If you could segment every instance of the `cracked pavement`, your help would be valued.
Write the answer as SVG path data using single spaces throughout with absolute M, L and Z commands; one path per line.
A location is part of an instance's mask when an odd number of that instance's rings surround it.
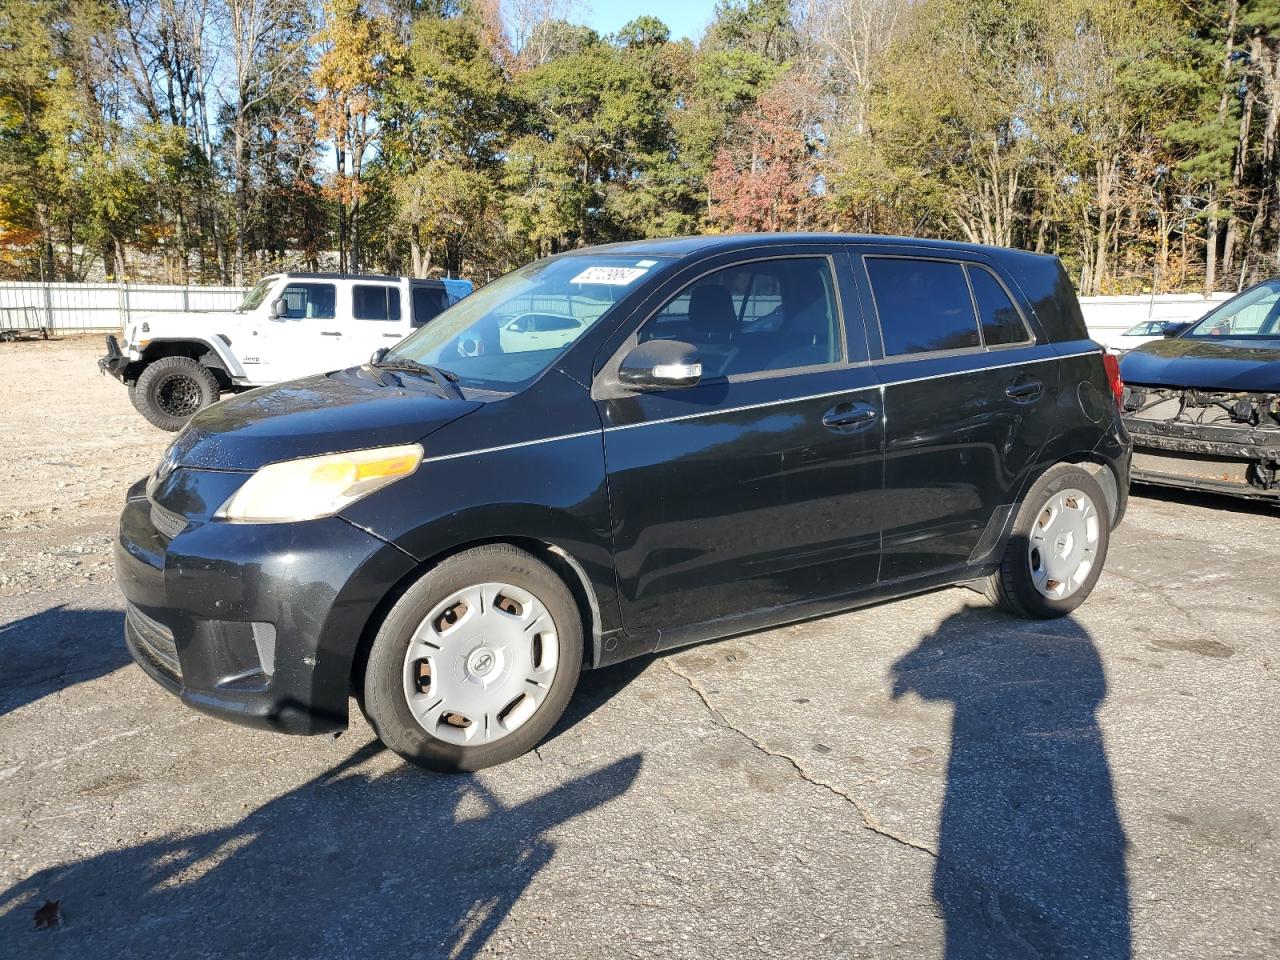
M 0 763 L 0 957 L 198 957 L 515 956 L 595 957 L 1258 958 L 1280 956 L 1277 826 L 1280 510 L 1140 489 L 1095 593 L 1073 618 L 1046 623 L 1017 622 L 992 611 L 978 595 L 959 588 L 675 652 L 584 676 L 564 723 L 534 754 L 473 776 L 441 777 L 408 768 L 375 744 L 361 719 L 341 738 L 294 739 L 238 728 L 188 711 L 126 661 L 120 636 L 122 608 L 109 572 L 110 537 L 124 484 L 145 472 L 169 439 L 137 418 L 118 384 L 93 372 L 96 339 L 0 348 Z M 36 931 L 35 913 L 48 900 L 60 900 L 61 925 Z M 80 378 L 54 409 L 46 397 L 51 376 Z

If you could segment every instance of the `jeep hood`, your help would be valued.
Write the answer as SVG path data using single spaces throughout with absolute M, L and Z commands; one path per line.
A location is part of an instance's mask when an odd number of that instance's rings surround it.
M 125 332 L 136 331 L 140 340 L 170 335 L 176 330 L 184 332 L 196 330 L 205 335 L 227 332 L 240 326 L 246 315 L 230 310 L 219 310 L 194 313 L 179 312 L 134 314 L 124 328 Z M 141 331 L 144 323 L 151 329 L 145 332 Z
M 1128 383 L 1150 386 L 1188 387 L 1229 391 L 1269 393 L 1280 390 L 1280 341 L 1268 340 L 1184 338 L 1180 337 L 1148 343 L 1125 354 L 1120 365 L 1121 378 Z
M 483 405 L 478 401 L 444 399 L 422 378 L 362 366 L 252 390 L 220 401 L 196 414 L 175 441 L 170 453 L 174 466 L 250 472 L 268 463 L 331 453 L 414 442 Z

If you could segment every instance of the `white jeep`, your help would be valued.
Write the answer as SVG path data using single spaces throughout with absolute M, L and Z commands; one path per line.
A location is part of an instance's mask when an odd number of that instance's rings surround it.
M 394 344 L 473 291 L 470 281 L 451 279 L 423 280 L 400 277 L 301 273 L 268 275 L 249 291 L 236 310 L 144 316 L 130 320 L 121 337 L 107 336 L 107 355 L 99 360 L 99 367 L 127 384 L 133 405 L 153 424 L 165 430 L 179 430 L 194 413 L 217 400 L 222 392 L 242 390 L 363 363 L 374 351 Z

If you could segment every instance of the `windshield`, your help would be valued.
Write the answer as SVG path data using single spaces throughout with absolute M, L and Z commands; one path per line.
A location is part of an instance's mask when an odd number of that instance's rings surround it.
M 269 277 L 262 280 L 248 291 L 240 305 L 236 308 L 235 312 L 245 312 L 252 311 L 260 305 L 275 282 L 276 277 Z
M 1184 333 L 1184 337 L 1202 339 L 1219 338 L 1269 340 L 1280 340 L 1280 278 L 1264 282 L 1225 303 L 1207 315 Z
M 610 308 L 638 283 L 662 269 L 667 260 L 622 255 L 574 256 L 535 262 L 481 288 L 448 309 L 397 346 L 384 359 L 383 366 L 403 359 L 438 366 L 453 374 L 463 386 L 511 393 L 545 371 L 568 347 L 591 329 Z

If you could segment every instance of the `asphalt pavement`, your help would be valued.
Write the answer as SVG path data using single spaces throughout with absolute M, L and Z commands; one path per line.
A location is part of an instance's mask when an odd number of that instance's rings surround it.
M 170 439 L 140 421 L 116 383 L 91 379 L 75 402 L 52 413 L 40 388 L 8 387 L 0 412 L 0 646 L 0 957 L 626 957 L 1191 958 L 1280 956 L 1280 880 L 1276 873 L 1280 761 L 1280 509 L 1138 489 L 1096 592 L 1075 616 L 1045 624 L 1011 620 L 961 588 L 702 646 L 585 675 L 564 721 L 536 753 L 472 776 L 439 776 L 408 767 L 377 745 L 360 719 L 340 738 L 292 738 L 242 729 L 189 711 L 129 663 L 121 644 L 122 610 L 107 561 L 118 497 Z M 69 340 L 0 355 L 0 383 L 21 381 L 25 362 L 81 369 L 94 348 Z

